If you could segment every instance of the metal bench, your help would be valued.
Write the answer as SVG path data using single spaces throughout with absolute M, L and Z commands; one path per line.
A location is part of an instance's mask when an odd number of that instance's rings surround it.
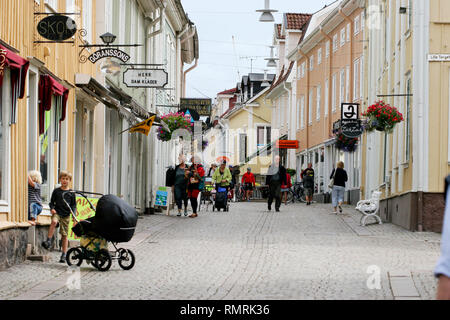
M 382 193 L 378 191 L 373 191 L 371 199 L 359 201 L 355 209 L 362 213 L 363 215 L 361 218 L 360 222 L 362 226 L 366 226 L 366 220 L 370 217 L 374 217 L 376 221 L 380 224 L 382 224 L 382 221 L 378 214 L 380 207 L 380 201 L 381 195 Z

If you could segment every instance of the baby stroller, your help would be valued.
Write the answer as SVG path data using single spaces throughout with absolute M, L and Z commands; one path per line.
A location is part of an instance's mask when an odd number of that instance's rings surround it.
M 213 205 L 214 201 L 214 199 L 213 195 L 215 192 L 211 177 L 207 177 L 206 179 L 205 177 L 205 186 L 201 196 L 201 201 L 204 205 L 205 203 L 207 208 L 206 210 L 208 211 L 209 205 Z
M 228 212 L 229 210 L 228 197 L 228 188 L 219 186 L 215 189 L 217 190 L 215 197 L 215 202 L 213 207 L 213 211 L 217 210 L 220 211 L 220 209 L 224 209 L 224 212 Z
M 117 260 L 120 267 L 125 270 L 130 270 L 135 265 L 135 256 L 131 250 L 117 247 L 118 243 L 130 241 L 134 234 L 138 218 L 137 211 L 123 200 L 113 195 L 107 195 L 103 196 L 99 199 L 96 209 L 86 196 L 85 193 L 89 194 L 102 195 L 100 194 L 76 191 L 68 191 L 63 194 L 63 198 L 65 202 L 64 195 L 71 193 L 79 194 L 87 200 L 92 210 L 96 212 L 95 216 L 85 220 L 79 221 L 71 209 L 71 212 L 76 224 L 72 229 L 77 236 L 81 237 L 80 242 L 80 247 L 71 248 L 67 253 L 66 257 L 66 261 L 69 266 L 73 265 L 80 266 L 85 259 L 88 264 L 91 264 L 100 271 L 105 271 L 109 270 L 112 264 L 112 260 Z M 108 242 L 111 242 L 115 250 L 111 251 L 108 250 Z

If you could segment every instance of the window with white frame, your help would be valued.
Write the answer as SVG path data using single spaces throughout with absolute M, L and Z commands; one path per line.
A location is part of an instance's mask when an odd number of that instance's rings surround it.
M 313 89 L 311 89 L 309 93 L 309 97 L 308 114 L 308 124 L 311 125 L 312 125 L 312 118 L 313 102 Z
M 360 64 L 360 59 L 356 59 L 354 62 L 354 67 L 353 86 L 353 99 L 355 100 L 359 99 L 360 95 L 360 82 L 359 80 L 360 72 L 359 68 Z
M 329 105 L 328 100 L 329 100 L 328 96 L 329 92 L 329 82 L 327 78 L 325 81 L 324 98 L 324 114 L 326 118 L 328 114 L 328 109 Z
M 303 78 L 305 76 L 306 62 L 304 61 L 301 65 L 301 78 Z
M 303 94 L 300 99 L 300 119 L 301 129 L 304 129 L 305 125 L 305 97 Z
M 309 60 L 310 64 L 310 70 L 311 72 L 314 68 L 314 55 L 312 55 Z
M 297 65 L 297 79 L 300 79 L 301 77 L 301 65 Z
M 340 96 L 339 103 L 343 103 L 345 98 L 345 69 L 341 69 L 340 74 Z
M 363 10 L 360 16 L 361 16 L 360 20 L 361 18 L 361 32 L 363 32 L 365 27 L 365 17 L 364 12 Z
M 345 45 L 346 39 L 346 31 L 345 27 L 341 29 L 340 36 L 340 43 L 341 47 Z
M 360 17 L 359 15 L 355 17 L 354 24 L 354 35 L 358 35 L 360 31 Z
M 333 113 L 336 112 L 336 95 L 337 79 L 337 75 L 335 72 L 332 77 L 332 99 L 331 103 L 332 107 L 332 111 Z
M 257 147 L 263 147 L 271 143 L 271 126 L 257 126 Z
M 361 56 L 360 61 L 360 97 L 361 101 L 363 99 L 364 89 L 364 56 Z
M 338 49 L 338 34 L 335 34 L 333 37 L 333 52 L 336 52 Z
M 93 14 L 92 9 L 92 0 L 83 0 L 82 16 L 82 20 L 83 26 L 86 31 L 86 40 L 90 43 L 92 44 L 94 39 L 92 23 Z
M 327 41 L 325 45 L 325 49 L 326 53 L 325 57 L 328 58 L 330 53 L 330 41 Z
M 320 120 L 321 108 L 321 86 L 320 83 L 317 87 L 317 92 L 316 109 L 316 120 L 318 121 Z
M 346 91 L 345 97 L 346 101 L 344 102 L 349 102 L 350 100 L 349 93 L 350 95 L 350 68 L 348 65 L 346 68 L 346 80 L 345 93 Z
M 322 61 L 322 48 L 319 48 L 318 50 L 317 57 L 318 55 L 317 64 L 320 65 Z
M 4 72 L 3 84 L 0 88 L 0 156 L 0 200 L 6 201 L 10 200 L 8 198 L 9 175 L 8 172 L 10 155 L 9 142 L 9 133 L 10 133 L 8 121 L 10 114 L 9 112 L 11 103 L 11 90 L 9 85 L 10 83 L 10 73 L 8 69 L 5 69 Z
M 350 27 L 351 27 L 350 23 L 348 23 L 346 28 L 347 28 L 346 32 L 347 42 L 350 42 L 350 36 L 351 32 L 350 29 L 351 31 Z

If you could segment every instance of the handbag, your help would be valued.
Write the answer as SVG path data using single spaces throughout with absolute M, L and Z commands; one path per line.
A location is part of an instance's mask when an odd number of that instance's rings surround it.
M 333 174 L 332 180 L 331 178 L 329 185 L 327 186 L 331 189 L 333 188 L 334 184 L 334 179 L 336 172 L 335 168 Z

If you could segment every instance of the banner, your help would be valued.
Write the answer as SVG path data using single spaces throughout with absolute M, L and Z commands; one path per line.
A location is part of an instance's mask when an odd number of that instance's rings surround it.
M 81 197 L 76 197 L 77 211 L 75 214 L 77 218 L 79 221 L 84 220 L 85 220 L 94 216 L 95 216 L 95 212 L 91 209 L 89 204 L 87 200 L 85 198 Z M 71 240 L 80 240 L 80 238 L 76 236 L 72 230 L 72 228 L 75 224 L 75 222 L 72 216 L 71 217 L 68 232 L 68 239 Z M 99 199 L 100 198 L 88 198 L 95 208 Z
M 148 136 L 149 133 L 154 121 L 156 117 L 157 116 L 152 116 L 152 117 L 134 126 L 130 129 L 130 133 L 131 133 L 135 132 L 144 134 Z

